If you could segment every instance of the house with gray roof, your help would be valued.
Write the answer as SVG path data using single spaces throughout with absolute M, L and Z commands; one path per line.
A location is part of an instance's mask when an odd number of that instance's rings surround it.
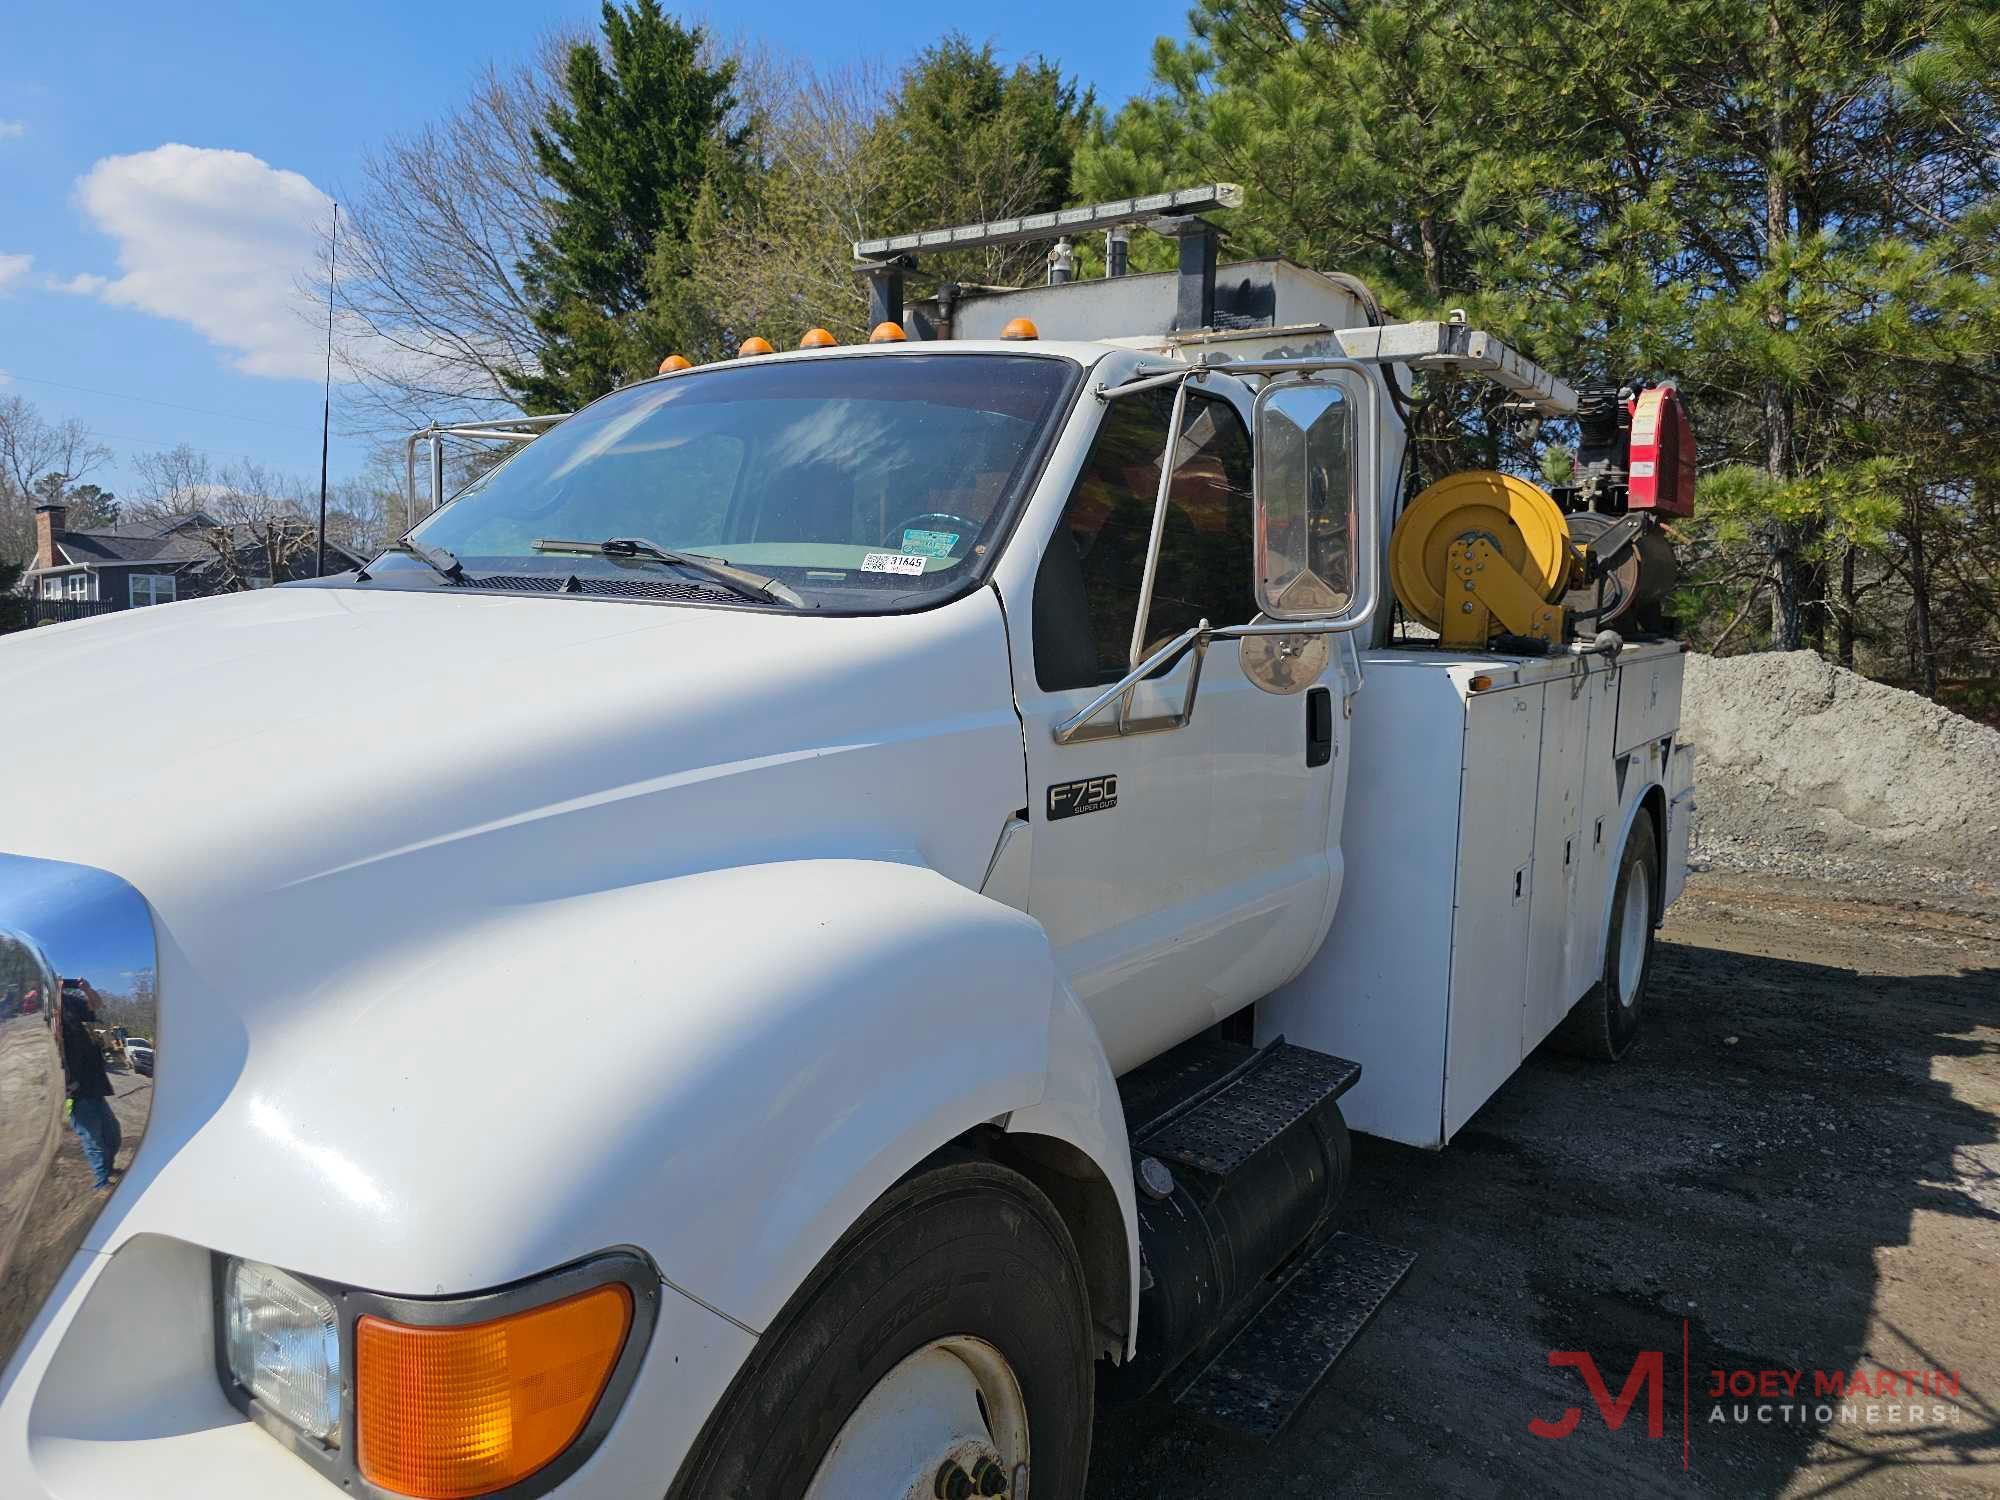
M 89 612 L 108 612 L 311 577 L 316 566 L 311 526 L 302 520 L 230 524 L 200 511 L 88 530 L 68 530 L 66 506 L 42 503 L 35 509 L 36 555 L 21 584 L 31 598 L 97 607 Z M 330 539 L 327 545 L 329 572 L 360 567 L 367 559 Z

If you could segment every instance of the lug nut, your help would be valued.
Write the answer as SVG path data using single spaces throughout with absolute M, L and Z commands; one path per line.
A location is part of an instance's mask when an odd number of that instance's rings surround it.
M 939 1469 L 934 1482 L 934 1494 L 938 1500 L 968 1500 L 973 1493 L 973 1480 L 956 1460 L 947 1460 Z
M 988 1499 L 1005 1496 L 1009 1486 L 1008 1477 L 999 1462 L 991 1456 L 982 1456 L 975 1464 L 972 1475 L 978 1494 Z

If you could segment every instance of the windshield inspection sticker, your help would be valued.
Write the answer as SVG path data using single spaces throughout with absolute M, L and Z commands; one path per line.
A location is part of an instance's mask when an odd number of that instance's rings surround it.
M 905 553 L 944 558 L 949 557 L 960 538 L 960 533 L 915 529 L 907 529 L 902 534 L 902 545 Z
M 865 573 L 890 573 L 908 575 L 921 575 L 926 571 L 927 559 L 926 555 L 882 552 L 869 552 L 864 557 L 860 569 Z

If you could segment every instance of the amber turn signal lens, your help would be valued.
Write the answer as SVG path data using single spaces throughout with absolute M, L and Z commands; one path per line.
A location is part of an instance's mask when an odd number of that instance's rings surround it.
M 1018 317 L 1009 321 L 1003 329 L 1001 335 L 1002 340 L 1036 340 L 1039 336 L 1037 326 L 1030 320 L 1024 317 Z
M 907 336 L 899 323 L 889 320 L 885 320 L 876 324 L 869 336 L 869 342 L 874 343 L 905 341 Z
M 802 337 L 798 346 L 802 349 L 811 349 L 835 347 L 838 341 L 830 331 L 823 328 L 815 327 L 807 331 Z
M 634 1303 L 629 1287 L 613 1283 L 546 1305 L 477 1324 L 418 1326 L 363 1315 L 354 1332 L 358 1466 L 363 1479 L 384 1489 L 426 1500 L 463 1500 L 514 1485 L 556 1458 L 581 1433 L 604 1390 L 631 1327 Z
M 1494 679 L 1490 675 L 1484 674 L 1477 674 L 1470 679 L 1469 685 L 1471 692 L 1481 692 L 1492 688 Z
M 663 359 L 658 368 L 658 374 L 666 374 L 691 368 L 691 362 L 680 354 L 674 353 Z

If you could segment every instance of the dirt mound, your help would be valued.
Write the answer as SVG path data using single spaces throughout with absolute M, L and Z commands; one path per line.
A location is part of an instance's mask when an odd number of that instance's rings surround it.
M 1682 722 L 1684 737 L 1697 748 L 1695 860 L 1800 874 L 1893 878 L 1906 875 L 1947 882 L 2000 880 L 2000 734 L 1900 688 L 1885 687 L 1805 651 L 1722 658 L 1688 655 Z

